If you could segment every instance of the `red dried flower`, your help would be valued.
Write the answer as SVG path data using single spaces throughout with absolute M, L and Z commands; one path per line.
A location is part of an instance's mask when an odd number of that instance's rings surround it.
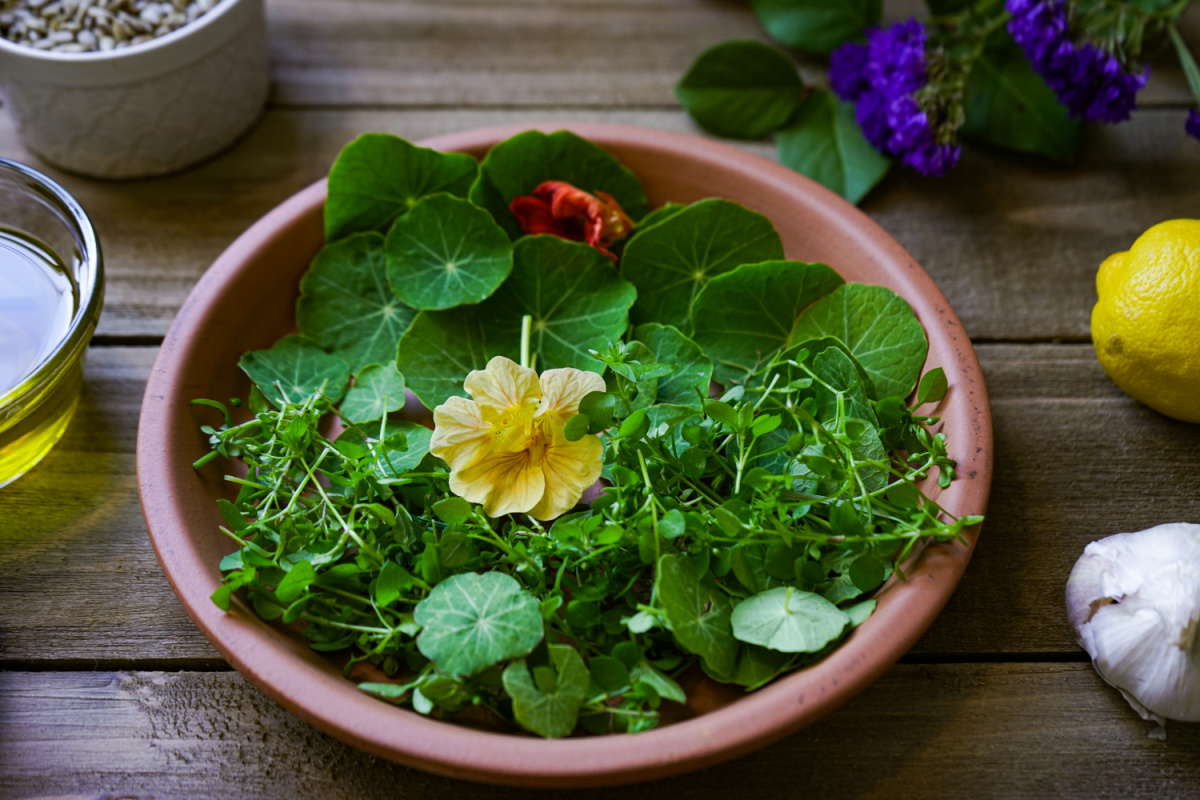
M 615 263 L 617 259 L 607 248 L 630 233 L 634 224 L 611 195 L 600 191 L 590 194 L 562 181 L 547 181 L 536 187 L 531 195 L 515 197 L 509 206 L 524 234 L 551 234 L 568 240 L 585 242 L 606 255 Z

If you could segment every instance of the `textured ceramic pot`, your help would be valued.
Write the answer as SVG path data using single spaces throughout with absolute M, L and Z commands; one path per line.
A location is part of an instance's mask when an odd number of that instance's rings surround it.
M 0 87 L 27 148 L 65 170 L 102 178 L 129 178 L 159 175 L 184 168 L 220 151 L 247 130 L 259 116 L 267 98 L 269 79 L 263 0 L 223 0 L 194 22 L 153 40 L 124 49 L 76 54 L 44 51 L 0 39 Z
M 167 577 L 192 618 L 225 657 L 266 694 L 318 728 L 367 751 L 410 765 L 454 777 L 517 785 L 586 787 L 658 778 L 708 766 L 761 747 L 820 718 L 872 683 L 915 643 L 949 599 L 971 555 L 979 530 L 970 531 L 963 542 L 928 547 L 911 565 L 907 581 L 890 581 L 877 593 L 878 611 L 827 658 L 750 694 L 702 678 L 689 687 L 689 702 L 674 722 L 645 733 L 547 741 L 526 735 L 495 733 L 430 719 L 364 695 L 299 635 L 268 625 L 242 603 L 223 613 L 208 598 L 220 583 L 217 561 L 232 548 L 217 528 L 223 523 L 214 501 L 235 494 L 221 477 L 229 465 L 213 462 L 198 472 L 190 464 L 208 451 L 200 425 L 212 421 L 203 409 L 189 408 L 190 399 L 245 397 L 250 385 L 235 364 L 246 350 L 268 347 L 293 329 L 299 279 L 323 241 L 322 211 L 327 189 L 323 180 L 292 197 L 245 232 L 202 277 L 169 331 L 147 385 L 137 447 L 139 487 L 150 536 Z M 641 178 L 653 206 L 719 196 L 766 213 L 781 234 L 788 258 L 828 262 L 847 279 L 886 285 L 908 300 L 925 327 L 930 345 L 926 368 L 944 367 L 951 388 L 937 409 L 960 477 L 946 490 L 926 489 L 946 508 L 958 515 L 984 513 L 991 481 L 992 429 L 986 390 L 971 343 L 945 298 L 912 257 L 863 213 L 825 189 L 787 169 L 719 143 L 691 136 L 620 125 L 552 123 L 471 131 L 422 142 L 431 147 L 481 156 L 494 144 L 531 126 L 546 131 L 568 128 L 609 150 Z

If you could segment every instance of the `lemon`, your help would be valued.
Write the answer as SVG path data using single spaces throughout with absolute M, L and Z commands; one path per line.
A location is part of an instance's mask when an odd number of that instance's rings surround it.
M 1127 394 L 1163 414 L 1188 422 L 1200 422 L 1200 220 L 1179 219 L 1155 225 L 1138 238 L 1130 250 L 1109 256 L 1101 265 L 1096 278 L 1099 299 L 1092 312 L 1091 331 L 1097 357 L 1110 378 Z

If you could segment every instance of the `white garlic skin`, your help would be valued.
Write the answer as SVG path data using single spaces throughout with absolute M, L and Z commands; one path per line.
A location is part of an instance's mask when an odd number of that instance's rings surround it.
M 1079 644 L 1088 652 L 1099 675 L 1121 692 L 1141 717 L 1163 723 L 1167 719 L 1200 722 L 1200 524 L 1170 523 L 1134 533 L 1117 534 L 1089 544 L 1071 572 L 1066 591 L 1068 616 Z

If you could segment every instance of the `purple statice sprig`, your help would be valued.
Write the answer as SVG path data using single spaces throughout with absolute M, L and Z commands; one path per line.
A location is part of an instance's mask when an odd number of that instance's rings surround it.
M 1136 95 L 1145 85 L 1149 75 L 1149 67 L 1139 68 L 1123 63 L 1117 56 L 1097 43 L 1084 39 L 1075 32 L 1068 14 L 1068 0 L 1007 0 L 1006 9 L 1012 15 L 1007 28 L 1034 68 L 1073 116 L 1088 121 L 1116 123 L 1128 120 L 1136 105 Z
M 1200 141 L 1200 110 L 1195 109 L 1191 109 L 1185 123 L 1185 130 L 1188 135 Z
M 931 69 L 925 27 L 914 18 L 885 29 L 869 29 L 866 44 L 850 43 L 839 48 L 831 55 L 830 78 L 832 89 L 841 99 L 856 104 L 856 117 L 866 139 L 880 152 L 898 159 L 903 164 L 925 175 L 942 176 L 957 164 L 961 154 L 956 135 L 961 123 L 961 89 L 948 91 L 930 76 L 942 70 Z

